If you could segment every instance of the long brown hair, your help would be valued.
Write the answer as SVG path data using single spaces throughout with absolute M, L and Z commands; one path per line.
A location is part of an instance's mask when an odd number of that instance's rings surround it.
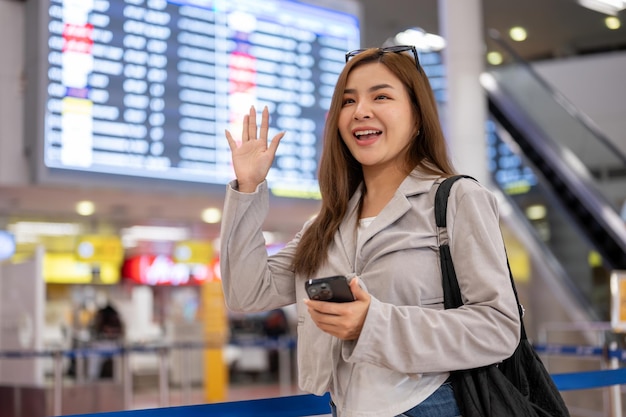
M 386 66 L 405 86 L 411 101 L 416 125 L 414 129 L 417 134 L 406 155 L 407 173 L 416 167 L 427 173 L 445 176 L 454 175 L 454 170 L 449 159 L 446 143 L 440 123 L 436 102 L 428 79 L 421 68 L 417 68 L 415 61 L 408 55 L 403 53 L 385 52 L 378 48 L 371 48 L 354 56 L 345 66 L 337 81 L 325 126 L 323 147 L 318 176 L 322 200 L 320 212 L 304 232 L 299 243 L 294 257 L 293 266 L 294 271 L 309 277 L 313 275 L 327 258 L 328 250 L 339 227 L 346 213 L 349 201 L 363 180 L 362 168 L 359 162 L 351 154 L 340 135 L 338 127 L 338 121 L 348 77 L 352 70 L 368 63 L 379 62 Z

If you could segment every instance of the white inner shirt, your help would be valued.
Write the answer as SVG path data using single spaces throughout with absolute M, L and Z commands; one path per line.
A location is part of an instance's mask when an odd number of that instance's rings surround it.
M 359 227 L 358 229 L 359 233 L 366 228 L 374 221 L 375 217 L 367 217 L 359 220 Z

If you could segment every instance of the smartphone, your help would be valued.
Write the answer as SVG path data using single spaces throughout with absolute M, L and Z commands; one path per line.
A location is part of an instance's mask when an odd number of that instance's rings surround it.
M 309 298 L 313 300 L 335 302 L 350 302 L 355 300 L 345 276 L 332 276 L 322 278 L 310 279 L 305 282 L 305 288 Z

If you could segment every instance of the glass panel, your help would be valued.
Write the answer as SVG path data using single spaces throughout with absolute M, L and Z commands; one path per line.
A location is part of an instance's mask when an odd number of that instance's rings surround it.
M 531 66 L 516 55 L 512 49 L 502 41 L 496 33 L 492 33 L 489 50 L 497 50 L 503 55 L 504 65 L 490 67 L 488 71 L 495 79 L 502 90 L 524 110 L 537 127 L 560 146 L 562 159 L 566 160 L 577 172 L 585 172 L 593 177 L 598 188 L 618 213 L 625 196 L 624 192 L 614 193 L 616 184 L 603 181 L 623 177 L 619 182 L 623 186 L 626 178 L 626 158 L 586 115 L 577 110 L 564 96 L 555 90 L 535 73 Z
M 533 167 L 527 164 L 524 157 L 506 131 L 491 119 L 488 123 L 488 149 L 491 162 L 490 166 L 494 181 L 516 208 L 516 212 L 525 219 L 526 225 L 533 230 L 536 242 L 547 257 L 554 258 L 570 281 L 571 286 L 576 293 L 574 298 L 582 301 L 585 309 L 593 311 L 593 320 L 609 321 L 609 272 L 599 261 L 598 255 L 561 203 L 554 197 L 549 185 L 540 173 L 534 172 Z

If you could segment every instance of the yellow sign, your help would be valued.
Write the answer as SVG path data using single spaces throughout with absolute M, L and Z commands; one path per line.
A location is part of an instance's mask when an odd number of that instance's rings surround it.
M 183 241 L 178 243 L 177 243 L 174 249 L 174 258 L 176 262 L 194 264 L 207 264 L 213 259 L 213 247 L 210 242 L 202 241 Z
M 74 254 L 70 252 L 62 253 L 45 253 L 43 261 L 43 275 L 45 283 L 80 284 L 115 284 L 119 282 L 120 278 L 120 266 L 118 263 L 106 262 L 90 263 L 77 260 Z
M 613 271 L 610 277 L 611 299 L 611 323 L 612 327 L 615 332 L 626 332 L 626 271 Z
M 120 238 L 116 236 L 87 235 L 78 237 L 76 244 L 76 255 L 78 259 L 91 262 L 112 262 L 120 264 L 123 260 L 124 256 L 124 249 Z
M 530 258 L 526 249 L 524 246 L 511 230 L 503 226 L 503 237 L 505 244 L 511 271 L 516 282 L 519 283 L 528 283 L 531 276 L 531 265 Z
M 207 402 L 218 402 L 225 401 L 227 397 L 228 374 L 226 365 L 223 358 L 222 346 L 227 342 L 228 330 L 228 321 L 221 282 L 217 281 L 207 282 L 202 285 L 201 295 L 202 303 L 201 314 L 204 327 L 204 333 L 205 341 L 212 346 L 204 351 L 204 364 L 205 398 Z
M 214 343 L 218 346 L 223 345 L 227 340 L 229 330 L 228 325 L 227 311 L 226 310 L 221 282 L 217 281 L 202 283 L 201 296 L 202 303 L 201 312 L 202 321 L 204 325 L 204 334 L 208 342 Z

